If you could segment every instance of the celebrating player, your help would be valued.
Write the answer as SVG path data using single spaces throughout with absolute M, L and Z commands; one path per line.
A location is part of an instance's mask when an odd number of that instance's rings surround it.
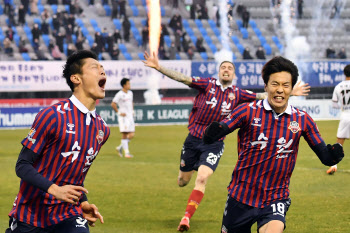
M 130 89 L 130 80 L 126 78 L 123 78 L 120 83 L 122 88 L 115 96 L 112 101 L 111 105 L 114 110 L 118 113 L 118 121 L 119 129 L 122 135 L 121 143 L 116 149 L 120 157 L 123 157 L 123 150 L 124 150 L 126 158 L 131 158 L 134 156 L 129 153 L 129 141 L 134 137 L 135 131 L 135 125 L 133 115 L 134 108 L 133 105 L 133 93 Z
M 349 139 L 350 137 L 350 65 L 346 65 L 344 69 L 344 74 L 346 78 L 345 80 L 341 82 L 337 85 L 336 86 L 333 92 L 333 98 L 332 96 L 333 105 L 336 109 L 337 108 L 341 107 L 342 111 L 338 128 L 337 135 L 337 142 L 344 146 L 344 143 L 345 139 Z M 337 171 L 337 165 L 335 165 L 330 167 L 327 171 L 328 174 L 335 174 L 333 173 Z
M 269 96 L 265 99 L 243 104 L 232 111 L 230 117 L 220 122 L 213 122 L 206 128 L 203 138 L 204 143 L 211 145 L 224 136 L 239 128 L 238 135 L 238 160 L 232 174 L 232 178 L 228 188 L 228 196 L 223 217 L 221 232 L 230 233 L 234 232 L 245 233 L 251 232 L 251 226 L 257 221 L 258 232 L 269 232 L 278 233 L 283 232 L 285 225 L 285 217 L 291 202 L 289 196 L 289 183 L 296 161 L 300 137 L 303 136 L 323 164 L 331 166 L 341 161 L 344 155 L 342 147 L 339 143 L 332 145 L 326 145 L 322 138 L 314 121 L 307 113 L 295 108 L 288 104 L 288 100 L 298 77 L 298 69 L 291 61 L 282 57 L 275 57 L 265 64 L 262 71 L 262 75 L 265 85 L 265 90 Z
M 13 204 L 13 208 L 9 214 L 10 218 L 10 227 L 5 231 L 17 233 L 26 232 L 46 233 L 55 232 L 89 233 L 89 225 L 93 227 L 98 219 L 103 223 L 103 218 L 95 205 L 89 203 L 86 195 L 89 191 L 83 186 L 86 175 L 92 163 L 103 145 L 107 140 L 110 134 L 110 130 L 106 124 L 96 112 L 96 100 L 105 98 L 106 75 L 103 67 L 97 60 L 97 56 L 89 51 L 83 50 L 75 53 L 68 57 L 63 71 L 63 75 L 73 93 L 71 97 L 44 109 L 37 114 L 29 134 L 22 142 L 23 147 L 19 155 L 16 167 L 16 173 L 21 179 L 19 192 Z
M 143 61 L 146 66 L 153 68 L 172 79 L 183 83 L 198 90 L 199 92 L 194 101 L 193 107 L 189 117 L 189 126 L 188 124 L 189 133 L 184 143 L 181 153 L 180 168 L 178 178 L 178 185 L 182 187 L 188 184 L 194 172 L 198 170 L 194 188 L 188 199 L 185 215 L 181 220 L 177 231 L 187 231 L 190 227 L 189 222 L 199 205 L 204 195 L 206 183 L 217 167 L 224 150 L 223 138 L 210 145 L 202 143 L 202 136 L 205 128 L 213 121 L 220 121 L 227 117 L 235 107 L 244 102 L 250 102 L 257 99 L 265 99 L 266 93 L 254 93 L 244 90 L 232 85 L 232 82 L 235 77 L 235 65 L 231 62 L 225 61 L 220 64 L 219 71 L 219 79 L 211 78 L 190 77 L 178 72 L 171 70 L 159 65 L 158 59 L 156 55 L 150 56 L 146 51 L 144 54 L 145 60 Z M 306 95 L 309 90 L 309 86 L 306 84 L 300 85 L 294 88 L 294 95 Z

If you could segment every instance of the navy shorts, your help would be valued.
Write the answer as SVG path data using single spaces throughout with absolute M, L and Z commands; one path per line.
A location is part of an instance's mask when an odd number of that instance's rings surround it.
M 181 153 L 180 168 L 181 171 L 186 172 L 194 170 L 198 170 L 200 165 L 205 165 L 209 167 L 214 171 L 217 167 L 220 159 L 224 151 L 224 145 L 223 141 L 218 141 L 211 144 L 204 144 L 202 139 L 193 136 L 189 134 L 186 139 L 183 146 Z
M 42 228 L 33 226 L 16 220 L 11 217 L 10 218 L 9 228 L 7 229 L 5 233 L 60 233 L 89 233 L 88 221 L 81 216 L 75 216 L 68 219 L 62 221 L 55 225 L 50 226 L 46 228 Z
M 246 205 L 236 200 L 229 195 L 225 206 L 225 210 L 223 216 L 222 226 L 221 231 L 223 233 L 250 233 L 252 225 L 257 221 L 257 229 L 258 229 L 267 223 L 273 220 L 278 220 L 284 223 L 285 227 L 285 217 L 289 207 L 291 204 L 291 199 L 277 200 L 271 203 L 267 206 L 263 208 L 258 208 Z

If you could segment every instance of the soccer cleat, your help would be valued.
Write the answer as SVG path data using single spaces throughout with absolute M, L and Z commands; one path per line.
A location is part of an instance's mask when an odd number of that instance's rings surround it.
M 327 170 L 327 174 L 331 175 L 335 173 L 337 171 L 337 167 L 333 166 L 331 167 Z
M 118 146 L 117 148 L 116 146 L 116 151 L 117 151 L 119 156 L 122 157 L 123 157 L 123 150 L 122 146 Z
M 189 223 L 190 221 L 188 217 L 183 217 L 181 220 L 177 230 L 181 232 L 186 231 L 188 231 L 190 227 Z
M 125 154 L 125 158 L 133 158 L 134 156 L 130 154 Z

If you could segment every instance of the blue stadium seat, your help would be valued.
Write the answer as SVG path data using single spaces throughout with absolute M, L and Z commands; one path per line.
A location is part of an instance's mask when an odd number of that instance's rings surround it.
M 176 54 L 176 60 L 181 60 L 181 58 L 179 54 L 177 52 Z
M 70 12 L 70 6 L 68 5 L 64 5 L 65 7 L 65 12 L 66 10 L 69 14 Z
M 258 37 L 263 35 L 262 34 L 262 33 L 259 28 L 253 28 L 253 30 Z
M 131 6 L 135 6 L 134 0 L 128 0 L 129 5 Z
M 199 29 L 204 27 L 203 26 L 203 25 L 200 19 L 195 19 L 195 21 L 194 19 L 195 23 Z
M 207 35 L 203 37 L 205 41 L 209 44 L 212 44 L 213 43 L 210 37 L 210 36 Z
M 161 14 L 162 18 L 163 17 L 166 15 L 166 11 L 164 7 L 162 6 L 160 6 Z
M 272 54 L 272 50 L 270 45 L 267 43 L 266 42 L 263 46 L 263 47 L 265 50 L 266 55 L 271 55 Z
M 215 28 L 217 28 L 215 21 L 211 19 L 208 19 L 208 24 L 209 22 L 210 27 L 214 29 Z
M 131 32 L 132 32 L 134 36 L 140 36 L 140 33 L 136 27 L 131 27 Z
M 125 44 L 121 43 L 119 43 L 119 46 L 118 44 L 120 52 L 124 53 L 129 52 L 127 50 L 127 46 L 126 48 Z
M 280 42 L 277 36 L 272 36 L 272 39 L 281 53 L 283 52 L 283 46 Z
M 206 52 L 201 52 L 200 55 L 203 59 L 204 60 L 208 60 L 208 56 Z
M 103 58 L 102 57 L 102 53 L 99 53 L 98 56 L 98 60 L 102 60 Z
M 232 59 L 233 61 L 237 60 L 237 58 L 233 52 Z
M 244 49 L 243 45 L 241 44 L 236 44 L 236 46 L 240 53 L 243 55 Z
M 66 56 L 68 55 L 68 47 L 67 43 L 64 43 L 63 46 L 63 50 L 65 51 L 63 51 Z
M 185 27 L 185 30 L 189 36 L 195 36 L 194 32 L 193 31 L 190 27 Z
M 77 18 L 76 17 L 75 21 L 79 27 L 83 27 L 84 26 L 84 22 L 81 20 L 83 19 Z
M 130 6 L 130 7 L 132 11 L 133 16 L 137 17 L 139 14 L 138 8 L 134 5 Z
M 122 25 L 119 19 L 113 19 L 113 24 L 115 25 L 116 29 L 121 30 L 122 26 Z
M 243 27 L 243 23 L 242 20 L 237 19 L 236 22 L 237 25 L 239 29 Z
M 95 32 L 97 32 L 101 33 L 103 31 L 98 27 L 94 27 Z
M 171 41 L 172 43 L 170 36 L 166 35 L 164 35 L 164 41 L 169 48 L 171 45 Z
M 128 52 L 124 52 L 123 54 L 127 61 L 128 60 L 133 60 L 132 57 Z
M 219 29 L 215 27 L 216 28 L 212 28 L 212 29 L 214 33 L 217 37 L 220 37 L 221 33 Z
M 14 36 L 13 37 L 15 42 L 18 47 L 20 43 L 20 36 L 18 34 L 14 34 Z
M 4 12 L 2 5 L 0 3 L 0 14 L 1 16 Z
M 37 23 L 40 29 L 41 28 L 41 24 L 42 22 L 40 18 L 34 18 L 33 21 L 36 25 Z
M 142 37 L 139 35 L 134 35 L 135 40 L 138 42 L 138 46 L 141 46 L 142 44 Z
M 143 27 L 146 26 L 147 22 L 147 20 L 146 19 L 142 19 L 141 22 L 141 23 Z
M 45 8 L 43 5 L 39 4 L 37 5 L 39 12 L 40 15 L 44 10 Z
M 31 59 L 28 53 L 21 53 L 21 55 L 23 59 L 23 60 L 28 61 L 32 60 Z
M 209 45 L 210 48 L 214 54 L 217 52 L 217 48 L 216 48 L 215 44 L 212 43 L 210 44 Z
M 191 40 L 192 40 L 193 44 L 196 44 L 197 41 L 197 37 L 195 36 L 190 36 Z
M 203 28 L 199 28 L 200 33 L 201 31 L 202 36 L 207 36 L 208 35 L 206 29 L 202 27 Z
M 190 27 L 190 26 L 187 20 L 185 19 L 183 19 L 182 22 L 183 26 L 186 27 Z
M 52 18 L 49 18 L 48 21 L 47 21 L 50 26 L 52 30 L 54 29 L 53 24 L 52 20 L 53 22 Z
M 148 5 L 147 4 L 146 0 L 142 0 L 142 5 L 144 6 Z
M 87 35 L 86 37 L 88 41 L 90 48 L 92 46 L 94 42 L 94 38 L 90 35 Z
M 104 8 L 106 13 L 106 16 L 111 16 L 111 7 L 108 5 L 103 5 Z
M 83 26 L 81 28 L 82 33 L 86 38 L 89 34 L 89 32 L 87 28 Z
M 240 44 L 239 38 L 236 36 L 231 36 L 231 38 L 235 45 L 236 44 Z
M 140 52 L 139 51 L 138 56 L 140 60 L 144 60 L 144 56 L 142 52 Z
M 261 44 L 262 45 L 263 45 L 267 42 L 265 37 L 263 36 L 259 36 L 258 38 Z
M 253 29 L 258 27 L 257 26 L 257 25 L 255 21 L 253 20 L 249 20 L 249 23 Z
M 0 46 L 3 46 L 3 42 L 5 38 L 5 36 L 4 35 L 0 35 Z
M 24 27 L 23 25 L 23 29 L 26 34 L 31 34 L 31 28 L 30 27 L 25 25 Z
M 52 6 L 51 4 L 51 8 L 54 14 L 58 13 L 57 12 L 58 6 L 56 4 L 53 4 Z
M 246 28 L 242 27 L 241 29 L 240 27 L 240 31 L 242 35 L 243 40 L 244 39 L 248 39 L 249 36 L 248 31 Z
M 2 28 L 0 26 L 0 35 L 4 35 Z
M 129 19 L 131 26 L 131 27 L 135 27 L 136 29 L 135 23 L 133 19 L 129 18 Z
M 96 20 L 94 19 L 90 19 L 90 23 L 92 27 L 98 27 L 98 24 Z
M 75 34 L 72 34 L 72 40 L 75 45 L 76 41 L 77 38 Z
M 45 34 L 44 35 L 43 33 L 42 38 L 46 46 L 48 47 L 50 42 L 50 38 L 49 35 Z

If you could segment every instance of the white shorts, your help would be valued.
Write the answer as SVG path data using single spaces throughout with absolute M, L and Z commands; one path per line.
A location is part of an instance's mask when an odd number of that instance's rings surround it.
M 348 113 L 342 113 L 341 115 L 339 124 L 337 134 L 337 138 L 344 138 L 349 139 L 350 137 L 350 114 Z
M 135 125 L 134 120 L 132 116 L 128 116 L 122 117 L 123 116 L 118 116 L 118 120 L 119 128 L 120 132 L 124 132 L 126 133 L 131 132 L 135 132 Z

